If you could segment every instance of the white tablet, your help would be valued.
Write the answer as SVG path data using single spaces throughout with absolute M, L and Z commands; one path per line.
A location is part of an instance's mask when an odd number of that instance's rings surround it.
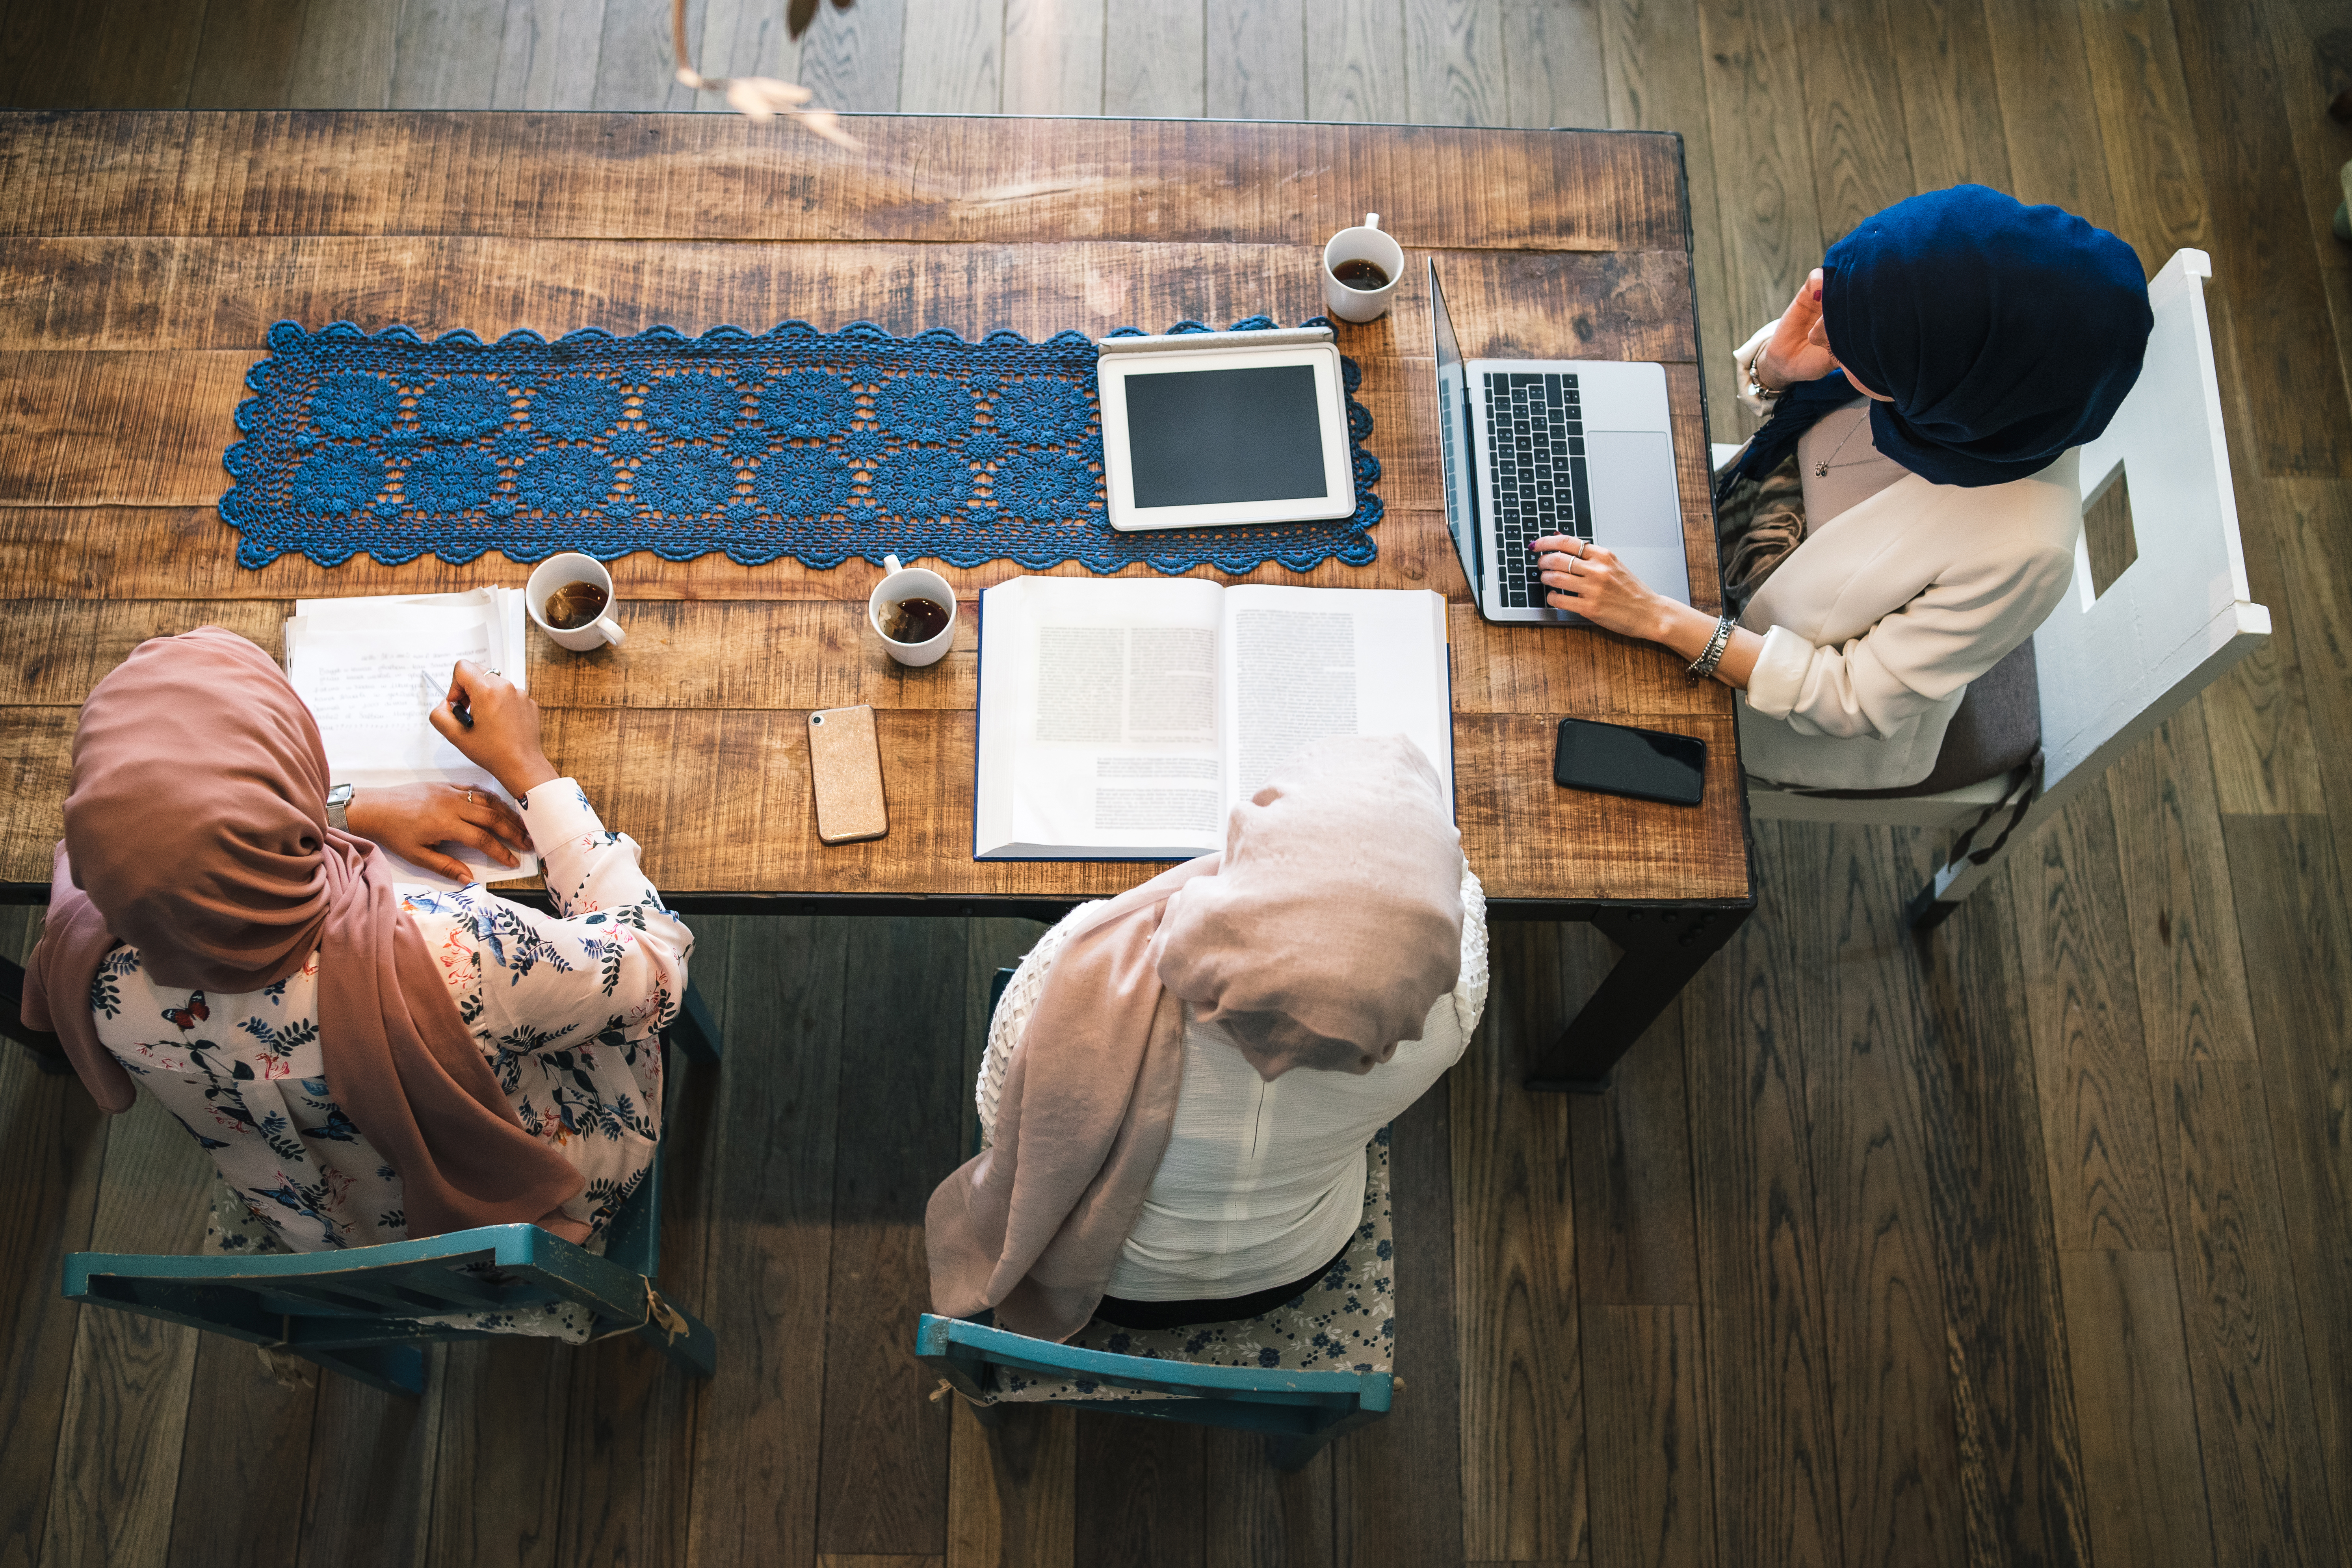
M 1356 507 L 1340 356 L 1326 328 L 1276 332 L 1204 333 L 1175 338 L 1105 340 L 1098 368 L 1108 520 L 1119 531 L 1141 531 L 1336 519 L 1350 516 Z

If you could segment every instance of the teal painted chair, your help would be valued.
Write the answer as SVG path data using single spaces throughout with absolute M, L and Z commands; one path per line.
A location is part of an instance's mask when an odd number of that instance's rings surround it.
M 917 1356 L 972 1405 L 982 1426 L 1000 1425 L 1007 1403 L 1049 1403 L 1136 1416 L 1263 1433 L 1269 1438 L 1269 1458 L 1280 1470 L 1303 1468 L 1329 1439 L 1389 1414 L 1396 1382 L 1390 1372 L 1298 1371 L 1201 1364 L 1146 1355 L 1117 1353 L 1034 1339 L 978 1322 L 923 1313 L 919 1322 Z M 1023 1402 L 1010 1395 L 1023 1384 L 1053 1391 Z
M 501 1323 L 568 1306 L 572 1319 L 589 1319 L 589 1340 L 633 1331 L 698 1376 L 715 1371 L 715 1339 L 704 1323 L 665 1300 L 656 1288 L 665 1136 L 649 1171 L 614 1221 L 603 1257 L 528 1223 L 493 1226 L 427 1238 L 324 1253 L 184 1257 L 77 1253 L 66 1259 L 64 1294 L 69 1300 L 135 1312 L 284 1350 L 385 1391 L 414 1395 L 423 1391 L 425 1343 L 501 1336 Z M 716 1065 L 719 1040 L 707 1008 L 690 985 L 678 1019 L 668 1033 L 693 1061 Z
M 992 1326 L 986 1314 L 970 1321 L 924 1312 L 919 1321 L 916 1355 L 971 1405 L 982 1426 L 999 1425 L 1008 1405 L 1039 1403 L 1263 1433 L 1277 1468 L 1301 1468 L 1330 1439 L 1386 1415 L 1400 1384 L 1394 1377 L 1394 1262 L 1390 1198 L 1389 1130 L 1383 1127 L 1369 1145 L 1363 1220 L 1339 1264 L 1305 1294 L 1255 1320 L 1159 1331 L 1129 1331 L 1097 1320 L 1066 1344 L 1031 1338 Z M 994 979 L 991 1012 L 1013 972 L 1004 969 Z

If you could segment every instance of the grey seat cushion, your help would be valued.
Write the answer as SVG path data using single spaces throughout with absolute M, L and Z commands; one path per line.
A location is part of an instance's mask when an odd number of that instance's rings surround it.
M 1917 784 L 1890 789 L 1856 791 L 1807 790 L 1808 795 L 1843 799 L 1895 799 L 1939 794 L 2007 774 L 2031 759 L 2041 744 L 2042 735 L 2034 645 L 2030 637 L 1969 686 L 1947 731 L 1933 771 Z

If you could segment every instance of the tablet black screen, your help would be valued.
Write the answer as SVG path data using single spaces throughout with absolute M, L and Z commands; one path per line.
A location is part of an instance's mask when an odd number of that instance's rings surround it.
M 1135 504 L 1139 509 L 1315 498 L 1328 495 L 1313 366 L 1284 365 L 1128 375 L 1124 381 Z

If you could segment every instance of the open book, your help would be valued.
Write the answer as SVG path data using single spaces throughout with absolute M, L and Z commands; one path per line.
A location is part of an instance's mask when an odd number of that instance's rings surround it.
M 1187 858 L 1222 849 L 1229 807 L 1252 796 L 1297 750 L 1324 736 L 1403 733 L 1428 755 L 1452 800 L 1450 683 L 1444 598 L 1433 592 L 1221 584 L 1192 577 L 1148 582 L 1027 576 L 982 592 L 974 858 L 983 859 Z
M 320 725 L 332 781 L 367 787 L 425 782 L 450 783 L 507 799 L 488 771 L 471 763 L 433 730 L 426 716 L 439 699 L 427 697 L 425 681 L 446 692 L 455 661 L 467 658 L 522 687 L 525 681 L 524 607 L 520 589 L 487 587 L 454 594 L 299 600 L 284 633 L 289 678 Z M 443 850 L 478 868 L 479 881 L 508 880 L 537 874 L 536 857 L 527 854 L 510 869 L 469 847 L 451 844 Z M 399 880 L 445 889 L 457 886 L 444 876 L 390 855 Z

